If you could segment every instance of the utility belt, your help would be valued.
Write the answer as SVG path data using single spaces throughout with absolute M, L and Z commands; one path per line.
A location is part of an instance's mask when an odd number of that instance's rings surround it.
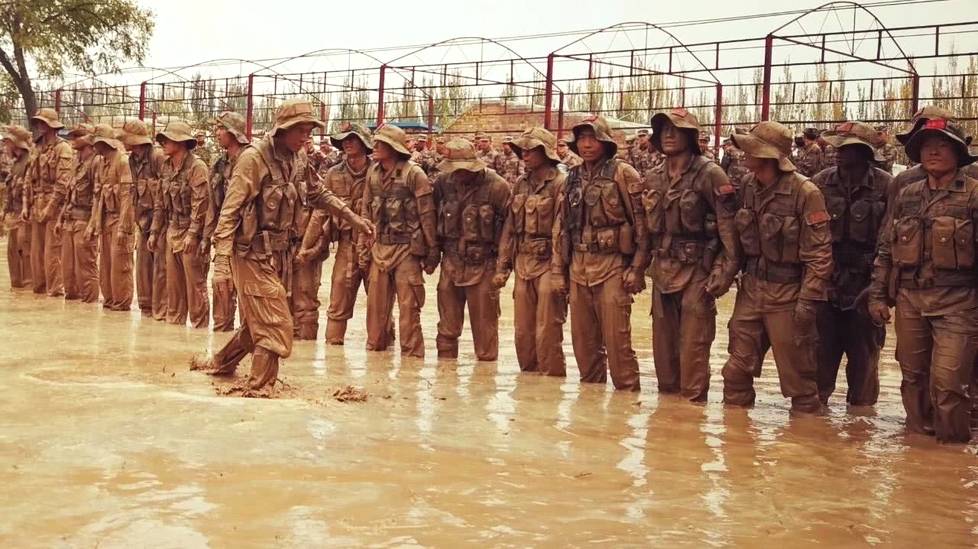
M 551 258 L 553 249 L 552 240 L 548 238 L 535 238 L 533 239 L 525 239 L 520 242 L 517 248 L 518 253 L 532 256 L 544 259 Z
M 833 249 L 833 258 L 837 269 L 841 269 L 859 272 L 871 272 L 876 253 L 872 251 L 864 251 L 840 249 Z
M 633 237 L 633 226 L 627 222 L 621 224 L 598 227 L 590 226 L 584 228 L 572 235 L 571 248 L 577 252 L 611 255 L 632 255 L 636 252 Z
M 916 270 L 902 270 L 899 277 L 899 286 L 908 289 L 924 289 L 936 287 L 975 287 L 978 283 L 978 273 L 962 271 L 934 270 L 934 276 L 925 278 L 919 278 L 915 276 Z
M 250 243 L 236 243 L 236 246 L 239 251 L 246 252 L 250 251 L 260 255 L 266 255 L 283 252 L 288 250 L 290 242 L 288 231 L 259 231 L 251 241 Z
M 801 283 L 803 271 L 803 266 L 799 264 L 773 263 L 761 257 L 755 256 L 747 257 L 745 272 L 759 279 L 775 283 L 788 284 Z
M 171 226 L 176 229 L 185 229 L 189 228 L 190 224 L 190 217 L 176 216 L 171 219 Z M 112 213 L 111 211 L 106 213 Z
M 452 239 L 444 241 L 444 249 L 446 254 L 458 257 L 461 261 L 467 265 L 481 265 L 494 258 L 496 254 L 495 246 L 491 243 L 475 242 L 470 242 Z
M 410 244 L 412 239 L 412 235 L 405 233 L 383 233 L 379 235 L 378 240 L 382 245 L 393 245 Z
M 91 219 L 92 213 L 90 208 L 78 207 L 76 206 L 69 209 L 68 214 L 69 219 L 76 221 L 87 221 Z
M 692 264 L 701 262 L 709 245 L 708 241 L 699 239 L 675 239 L 670 239 L 669 244 L 658 250 L 658 254 L 674 259 L 683 264 Z

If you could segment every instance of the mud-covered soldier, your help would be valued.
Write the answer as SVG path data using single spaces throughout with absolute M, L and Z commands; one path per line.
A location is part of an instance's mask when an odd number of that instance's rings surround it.
M 639 174 L 643 176 L 649 170 L 653 167 L 654 155 L 654 151 L 650 139 L 649 131 L 646 129 L 640 129 L 637 133 L 637 137 L 633 145 L 629 151 L 630 162 Z
M 872 126 L 857 121 L 850 121 L 822 134 L 823 139 L 837 150 L 837 166 L 820 171 L 812 180 L 822 192 L 829 215 L 834 265 L 829 302 L 817 309 L 818 344 L 818 387 L 821 400 L 825 405 L 834 391 L 842 356 L 846 356 L 847 403 L 854 406 L 870 406 L 876 403 L 879 392 L 879 358 L 885 335 L 883 327 L 874 325 L 868 315 L 867 300 L 878 235 L 882 227 L 892 176 L 874 166 L 876 133 Z
M 556 150 L 561 162 L 565 167 L 567 171 L 579 165 L 583 162 L 579 156 L 570 149 L 565 139 L 562 138 L 557 140 Z
M 31 132 L 20 126 L 12 125 L 6 127 L 2 134 L 2 142 L 7 153 L 12 159 L 4 184 L 3 222 L 7 232 L 7 259 L 10 283 L 12 288 L 26 288 L 31 282 L 31 264 L 30 257 L 31 237 L 30 224 L 21 217 L 24 206 L 25 181 L 33 147 Z
M 161 169 L 161 184 L 160 199 L 156 202 L 149 241 L 153 246 L 150 251 L 158 251 L 158 237 L 165 226 L 166 245 L 164 250 L 166 266 L 167 322 L 179 325 L 185 324 L 189 315 L 191 325 L 196 328 L 208 327 L 209 319 L 209 305 L 206 286 L 207 264 L 199 252 L 206 216 L 208 196 L 208 171 L 204 161 L 192 154 L 198 143 L 185 121 L 173 119 L 155 136 L 166 157 Z
M 59 214 L 62 243 L 62 256 L 61 261 L 66 300 L 80 300 L 87 303 L 96 303 L 99 297 L 99 273 L 97 261 L 98 243 L 92 221 L 96 187 L 96 172 L 99 162 L 93 147 L 92 135 L 93 127 L 86 124 L 79 124 L 66 134 L 76 155 L 75 170 L 73 180 Z
M 802 134 L 802 144 L 798 152 L 797 161 L 797 171 L 802 175 L 810 178 L 823 169 L 824 163 L 823 152 L 817 141 L 819 137 L 819 131 L 815 128 L 806 128 Z
M 331 278 L 330 293 L 325 338 L 328 345 L 343 345 L 348 321 L 352 318 L 357 297 L 361 284 L 366 280 L 367 272 L 360 268 L 356 245 L 359 236 L 350 223 L 342 219 L 326 218 L 323 230 L 326 242 L 337 242 Z M 363 196 L 367 173 L 372 164 L 369 156 L 373 150 L 373 141 L 368 130 L 359 124 L 343 124 L 338 133 L 329 137 L 334 147 L 343 151 L 344 160 L 326 172 L 325 184 L 330 191 L 345 202 L 350 209 L 359 214 L 363 212 Z
M 92 222 L 95 234 L 100 238 L 99 280 L 103 297 L 103 307 L 110 310 L 130 311 L 133 295 L 133 253 L 135 245 L 134 233 L 136 226 L 134 218 L 133 181 L 128 158 L 123 145 L 118 139 L 120 132 L 105 123 L 96 125 L 92 136 L 93 147 L 99 158 L 95 165 L 96 175 L 96 204 L 94 208 Z
M 197 130 L 194 135 L 194 137 L 196 144 L 193 150 L 193 154 L 203 161 L 206 167 L 211 167 L 213 156 L 212 152 L 208 146 L 206 139 L 206 132 L 203 130 Z
M 876 167 L 889 174 L 892 174 L 894 164 L 895 164 L 897 153 L 897 147 L 891 142 L 889 126 L 883 125 L 877 125 L 875 129 L 877 133 L 877 139 L 874 141 L 875 145 L 875 155 L 874 162 Z
M 911 183 L 899 191 L 893 203 L 882 235 L 872 277 L 869 313 L 879 326 L 890 319 L 889 306 L 896 305 L 897 356 L 902 372 L 901 392 L 907 417 L 907 427 L 911 432 L 933 434 L 942 442 L 967 442 L 971 436 L 969 420 L 971 406 L 968 391 L 978 350 L 978 269 L 975 262 L 975 227 L 978 222 L 978 181 L 964 174 L 962 168 L 976 160 L 968 151 L 963 131 L 955 121 L 931 117 L 907 139 L 906 149 L 908 157 L 922 166 L 928 178 Z
M 290 306 L 293 316 L 294 338 L 301 340 L 315 340 L 318 334 L 320 302 L 318 296 L 322 278 L 322 264 L 327 257 L 329 249 L 324 237 L 322 226 L 326 218 L 326 211 L 315 206 L 309 199 L 310 189 L 321 186 L 321 178 L 312 165 L 307 151 L 313 150 L 310 139 L 296 156 L 294 184 L 297 192 L 297 200 L 294 219 L 294 226 L 291 230 L 293 266 Z
M 628 164 L 616 159 L 617 147 L 606 121 L 598 116 L 590 116 L 574 127 L 571 149 L 582 157 L 584 163 L 572 169 L 568 176 L 564 194 L 559 201 L 557 219 L 554 228 L 555 249 L 551 267 L 556 291 L 567 292 L 569 286 L 572 343 L 582 382 L 605 384 L 609 369 L 615 389 L 634 391 L 640 390 L 638 362 L 632 346 L 630 319 L 633 296 L 644 288 L 644 272 L 650 261 L 642 197 L 643 187 L 639 174 Z
M 772 347 L 783 396 L 791 398 L 792 411 L 813 413 L 822 412 L 816 381 L 816 312 L 818 305 L 827 300 L 833 267 L 829 219 L 822 194 L 816 186 L 797 172 L 790 159 L 792 135 L 789 129 L 776 122 L 761 122 L 745 135 L 732 135 L 734 142 L 745 154 L 745 164 L 752 173 L 745 183 L 741 207 L 735 215 L 735 224 L 744 258 L 735 305 L 729 324 L 729 357 L 722 370 L 724 385 L 724 403 L 748 408 L 756 401 L 753 378 L 758 377 L 765 353 Z
M 500 161 L 500 153 L 495 149 L 491 135 L 482 132 L 478 132 L 475 137 L 474 141 L 477 152 L 478 159 L 482 162 L 489 168 L 499 172 L 498 168 Z
M 829 168 L 836 167 L 838 162 L 837 158 L 838 154 L 836 148 L 828 142 L 820 135 L 816 142 L 822 150 L 823 161 L 822 168 L 823 170 Z
M 439 175 L 434 184 L 434 196 L 437 214 L 437 235 L 442 258 L 437 294 L 439 317 L 436 342 L 439 358 L 458 358 L 458 340 L 463 331 L 464 310 L 467 305 L 476 358 L 481 361 L 495 360 L 498 355 L 498 319 L 500 314 L 499 289 L 493 285 L 500 237 L 511 194 L 509 183 L 479 160 L 472 144 L 465 139 L 453 139 L 446 144 L 446 155 L 439 167 Z
M 956 118 L 949 110 L 933 105 L 927 105 L 919 109 L 912 119 L 910 127 L 906 132 L 896 134 L 896 139 L 904 148 L 909 141 L 910 137 L 930 119 L 937 119 L 952 120 Z M 915 181 L 927 179 L 927 171 L 918 163 L 902 171 L 894 177 L 893 188 L 897 191 Z M 974 178 L 978 178 L 978 164 L 973 163 L 961 168 L 965 175 Z
M 507 135 L 503 140 L 500 156 L 499 167 L 501 171 L 497 172 L 512 186 L 524 175 L 525 168 L 524 163 L 521 157 L 511 148 L 512 138 Z
M 716 162 L 715 154 L 710 146 L 710 141 L 709 134 L 705 131 L 700 131 L 698 139 L 698 146 L 702 156 L 712 162 Z
M 158 243 L 150 244 L 155 201 L 160 200 L 160 175 L 165 156 L 160 148 L 155 146 L 145 123 L 134 118 L 124 121 L 120 138 L 128 154 L 131 174 L 133 179 L 133 211 L 136 228 L 136 258 L 134 266 L 137 302 L 142 315 L 161 321 L 166 320 L 166 288 L 165 239 L 156 236 Z
M 247 385 L 254 390 L 274 383 L 278 375 L 280 359 L 290 356 L 293 340 L 293 322 L 287 295 L 293 265 L 290 243 L 298 197 L 294 180 L 297 176 L 296 156 L 315 128 L 325 128 L 315 116 L 311 102 L 290 99 L 281 104 L 276 112 L 274 125 L 265 137 L 242 151 L 233 170 L 213 240 L 214 255 L 213 276 L 220 280 L 232 279 L 238 296 L 242 323 L 222 349 L 211 358 L 203 368 L 215 375 L 232 375 L 245 355 L 254 353 Z M 373 226 L 355 214 L 323 186 L 312 186 L 307 197 L 310 203 L 330 210 L 331 215 L 346 219 L 358 229 L 370 235 Z
M 565 357 L 562 348 L 563 332 L 567 311 L 566 293 L 555 291 L 550 267 L 553 249 L 553 228 L 559 199 L 564 187 L 566 175 L 558 169 L 560 159 L 556 152 L 556 137 L 541 126 L 526 131 L 510 145 L 524 161 L 527 170 L 513 187 L 513 198 L 505 219 L 499 243 L 499 254 L 493 284 L 496 288 L 502 288 L 515 267 L 514 310 L 515 347 L 521 371 L 561 377 L 566 375 Z
M 56 231 L 60 209 L 54 202 L 55 196 L 65 197 L 74 173 L 74 154 L 69 144 L 57 135 L 58 130 L 64 127 L 58 118 L 57 112 L 50 108 L 42 108 L 30 120 L 35 147 L 25 180 L 25 191 L 22 218 L 30 222 L 31 234 L 31 254 L 32 290 L 36 293 L 55 297 L 63 295 L 63 285 L 61 263 L 61 235 Z
M 395 126 L 383 125 L 374 132 L 373 164 L 368 169 L 363 198 L 364 215 L 376 225 L 376 234 L 371 238 L 362 234 L 358 241 L 360 268 L 369 268 L 367 302 L 367 350 L 384 351 L 392 344 L 391 321 L 395 297 L 398 305 L 399 336 L 402 355 L 424 357 L 424 344 L 421 326 L 420 313 L 425 301 L 422 270 L 431 275 L 440 263 L 440 254 L 436 239 L 436 217 L 432 185 L 420 167 L 411 162 L 405 132 Z
M 724 140 L 722 147 L 724 152 L 721 162 L 721 167 L 725 172 L 732 185 L 737 189 L 739 195 L 743 181 L 750 172 L 744 165 L 744 153 L 734 145 L 732 139 L 728 138 Z M 745 133 L 746 131 L 738 128 L 734 131 L 737 133 Z
M 710 349 L 715 336 L 716 299 L 728 291 L 738 270 L 739 262 L 733 217 L 738 207 L 736 190 L 720 167 L 702 154 L 699 125 L 695 115 L 681 108 L 655 114 L 651 120 L 653 146 L 664 155 L 665 161 L 646 175 L 643 204 L 655 259 L 652 265 L 653 285 L 652 325 L 654 365 L 660 393 L 675 394 L 694 402 L 705 402 L 708 396 L 710 373 Z
M 200 255 L 209 262 L 212 240 L 226 195 L 228 185 L 240 154 L 251 143 L 246 134 L 244 117 L 234 112 L 226 111 L 219 114 L 214 122 L 214 131 L 217 141 L 223 152 L 215 161 L 210 170 L 207 209 L 203 234 L 200 244 Z M 236 296 L 233 283 L 230 279 L 212 279 L 212 314 L 214 331 L 230 331 L 234 329 L 236 305 Z

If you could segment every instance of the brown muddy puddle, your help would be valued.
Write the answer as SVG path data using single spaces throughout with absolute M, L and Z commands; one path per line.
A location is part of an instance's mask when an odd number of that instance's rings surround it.
M 218 347 L 229 336 L 173 326 L 86 306 L 9 290 L 5 263 L 0 272 L 0 396 L 0 544 L 5 547 L 465 546 L 520 546 L 884 546 L 953 547 L 978 545 L 978 446 L 937 446 L 932 439 L 904 435 L 892 336 L 883 363 L 881 404 L 872 412 L 851 412 L 835 401 L 827 418 L 790 417 L 770 362 L 758 384 L 758 406 L 751 411 L 725 410 L 719 403 L 731 295 L 722 302 L 709 405 L 699 407 L 657 395 L 651 361 L 648 292 L 638 297 L 633 315 L 635 345 L 641 361 L 643 390 L 640 394 L 614 394 L 609 387 L 581 387 L 574 374 L 565 381 L 519 374 L 512 343 L 511 299 L 504 299 L 499 362 L 476 363 L 466 335 L 458 363 L 435 359 L 435 278 L 430 277 L 424 318 L 428 358 L 423 361 L 363 352 L 362 308 L 351 323 L 345 348 L 301 341 L 281 372 L 288 387 L 275 400 L 217 397 L 211 378 L 188 370 L 189 357 Z M 339 403 L 332 395 L 348 386 L 366 391 L 367 401 Z

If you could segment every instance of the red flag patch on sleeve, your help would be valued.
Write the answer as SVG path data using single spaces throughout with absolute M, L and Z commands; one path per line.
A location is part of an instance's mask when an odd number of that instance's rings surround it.
M 811 213 L 807 216 L 807 221 L 810 226 L 815 225 L 826 222 L 830 220 L 829 214 L 825 211 L 819 211 Z
M 736 192 L 736 190 L 734 186 L 730 184 L 726 184 L 718 188 L 716 192 L 719 195 L 725 195 L 732 194 Z

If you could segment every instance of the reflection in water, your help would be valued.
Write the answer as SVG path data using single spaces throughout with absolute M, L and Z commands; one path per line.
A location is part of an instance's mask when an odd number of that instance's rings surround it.
M 469 334 L 463 335 L 458 361 L 440 361 L 434 356 L 435 296 L 432 276 L 423 318 L 429 355 L 425 360 L 401 359 L 398 349 L 372 354 L 363 351 L 362 302 L 342 347 L 298 341 L 281 374 L 292 388 L 276 401 L 216 397 L 211 383 L 227 384 L 187 370 L 188 357 L 220 346 L 229 337 L 115 313 L 18 292 L 0 291 L 0 337 L 8 344 L 0 358 L 0 478 L 1 538 L 6 546 L 167 546 L 476 545 L 584 545 L 602 541 L 614 546 L 766 546 L 851 545 L 967 546 L 978 540 L 978 445 L 940 447 L 927 437 L 908 437 L 903 432 L 898 369 L 892 359 L 892 337 L 883 354 L 881 403 L 873 410 L 846 409 L 843 378 L 827 418 L 791 417 L 770 363 L 757 383 L 759 405 L 752 410 L 725 409 L 720 403 L 730 296 L 721 301 L 709 404 L 698 406 L 656 393 L 651 361 L 647 292 L 635 300 L 633 333 L 642 371 L 641 394 L 613 394 L 609 387 L 580 386 L 567 337 L 568 379 L 519 374 L 512 345 L 511 300 L 503 299 L 499 362 L 475 363 Z M 362 403 L 338 403 L 331 392 L 348 384 L 365 389 L 369 399 Z M 0 287 L 7 287 L 6 270 L 0 267 Z M 319 297 L 326 304 L 328 284 Z

